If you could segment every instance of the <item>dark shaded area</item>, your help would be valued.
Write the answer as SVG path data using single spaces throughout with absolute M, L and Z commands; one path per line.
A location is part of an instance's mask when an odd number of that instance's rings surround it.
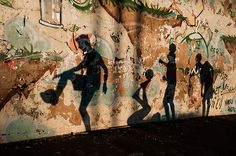
M 212 117 L 204 118 L 200 118 L 181 120 L 173 122 L 163 122 L 140 124 L 133 127 L 95 131 L 84 134 L 69 135 L 19 142 L 15 143 L 3 144 L 0 145 L 0 155 L 79 155 L 133 155 L 181 155 L 210 155 L 214 156 L 225 155 L 236 155 L 236 134 L 235 136 L 236 128 L 236 115 L 231 116 Z

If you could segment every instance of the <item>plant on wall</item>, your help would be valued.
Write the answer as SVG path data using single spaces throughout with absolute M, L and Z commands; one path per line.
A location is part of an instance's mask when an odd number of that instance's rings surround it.
M 9 57 L 8 55 L 1 51 L 0 52 L 0 59 L 6 62 L 7 61 L 16 59 L 21 58 L 27 58 L 33 60 L 38 60 L 38 61 L 42 59 L 43 57 L 42 53 L 38 51 L 34 51 L 32 44 L 30 49 L 28 49 L 25 47 L 20 49 L 16 49 L 14 55 Z M 44 58 L 45 60 L 54 61 L 63 61 L 63 57 L 58 54 L 55 52 L 46 52 L 46 57 Z
M 236 36 L 229 36 L 231 35 L 227 36 L 223 35 L 221 38 L 222 39 L 229 42 L 234 43 L 236 43 Z
M 1 51 L 0 52 L 0 58 L 1 60 L 5 60 L 8 56 L 6 54 Z
M 10 0 L 0 0 L 0 4 L 4 6 L 6 6 L 12 8 L 13 8 L 12 1 Z
M 230 3 L 227 8 L 228 12 L 233 19 L 236 15 L 236 14 L 233 9 L 233 5 L 234 4 Z
M 41 56 L 42 58 L 41 52 L 35 51 L 34 50 L 32 44 L 30 48 L 31 49 L 28 49 L 25 47 L 21 49 L 17 49 L 15 53 L 15 56 L 13 57 L 22 57 L 29 58 L 33 60 L 40 60 Z
M 145 12 L 149 14 L 155 15 L 159 17 L 165 17 L 173 15 L 175 15 L 176 14 L 172 11 L 169 11 L 171 10 L 165 8 L 165 9 L 160 8 L 160 6 L 158 9 L 158 6 L 154 7 L 149 7 L 148 4 L 143 2 L 139 0 L 133 0 L 135 1 L 129 0 L 100 0 L 100 2 L 102 2 L 109 3 L 109 2 L 116 6 L 119 5 L 126 8 L 131 9 L 137 12 Z

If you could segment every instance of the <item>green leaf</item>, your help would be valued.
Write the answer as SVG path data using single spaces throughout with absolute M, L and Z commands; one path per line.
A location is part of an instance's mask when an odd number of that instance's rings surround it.
M 8 7 L 13 8 L 11 0 L 0 0 L 0 4 Z
M 0 59 L 5 60 L 7 57 L 7 55 L 1 51 L 0 52 Z
M 116 36 L 113 32 L 110 36 L 115 43 L 119 43 L 120 41 L 119 35 L 117 34 Z
M 71 32 L 75 32 L 79 30 L 81 28 L 79 27 L 78 26 L 74 24 L 73 26 L 69 28 L 70 33 Z
M 223 35 L 224 36 L 220 36 L 222 37 L 220 38 L 224 40 L 232 43 L 236 43 L 236 36 L 229 36 L 231 35 L 227 36 Z
M 221 14 L 221 9 L 219 9 L 219 11 L 215 14 L 219 14 L 217 15 Z

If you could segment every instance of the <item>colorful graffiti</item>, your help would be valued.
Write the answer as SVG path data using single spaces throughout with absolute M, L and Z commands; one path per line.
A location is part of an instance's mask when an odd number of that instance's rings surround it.
M 23 0 L 22 1 L 0 0 L 0 103 L 0 143 L 31 139 L 35 138 L 101 129 L 153 121 L 164 121 L 195 117 L 232 114 L 236 112 L 235 93 L 236 89 L 235 76 L 236 52 L 235 13 L 236 3 L 232 0 L 215 1 L 209 0 L 178 1 L 170 0 L 71 0 L 67 1 L 59 0 L 40 0 L 39 2 Z

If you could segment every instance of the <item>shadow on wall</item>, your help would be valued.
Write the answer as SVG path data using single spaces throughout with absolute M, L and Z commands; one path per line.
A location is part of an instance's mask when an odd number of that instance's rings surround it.
M 152 70 L 150 69 L 148 69 L 145 73 L 146 81 L 140 84 L 140 86 L 133 95 L 132 98 L 136 100 L 142 107 L 142 108 L 131 115 L 128 119 L 128 125 L 133 125 L 139 123 L 146 122 L 149 120 L 144 120 L 144 119 L 148 114 L 151 110 L 151 108 L 148 103 L 148 100 L 146 90 L 147 87 L 154 75 Z M 160 119 L 160 113 L 158 112 L 152 116 L 151 121 L 159 121 Z M 140 93 L 141 89 L 143 92 L 142 97 L 140 97 Z
M 205 117 L 203 116 L 208 116 L 209 114 L 210 108 L 210 104 L 211 106 L 210 102 L 213 96 L 213 76 L 214 72 L 213 68 L 209 62 L 207 60 L 203 65 L 202 70 L 202 74 L 201 78 L 203 91 L 202 96 L 203 97 L 202 102 L 202 116 Z M 206 101 L 207 103 L 207 108 L 206 105 Z
M 210 107 L 210 101 L 213 96 L 213 84 L 214 70 L 212 66 L 208 61 L 204 62 L 204 64 L 201 63 L 202 57 L 200 53 L 198 53 L 195 58 L 195 62 L 196 62 L 195 66 L 192 70 L 190 74 L 189 81 L 189 94 L 191 99 L 195 105 L 196 109 L 202 105 L 202 117 L 207 116 L 209 115 Z M 200 80 L 200 86 L 193 86 L 191 79 L 195 76 L 196 76 L 198 80 L 199 82 Z M 200 90 L 194 89 L 197 88 L 200 87 Z M 196 97 L 196 95 L 198 96 L 200 97 Z M 196 100 L 199 99 L 201 100 Z M 207 106 L 206 104 L 207 101 Z
M 108 76 L 108 70 L 102 58 L 98 52 L 94 49 L 91 46 L 87 35 L 81 35 L 75 40 L 78 42 L 79 48 L 83 51 L 84 57 L 84 58 L 80 64 L 76 67 L 70 69 L 54 77 L 55 78 L 60 78 L 57 85 L 56 90 L 51 89 L 47 90 L 44 92 L 40 93 L 41 96 L 44 101 L 44 102 L 49 103 L 55 106 L 58 102 L 59 98 L 63 91 L 68 81 L 71 81 L 73 85 L 74 90 L 79 91 L 81 91 L 81 100 L 79 108 L 86 130 L 86 131 L 90 131 L 91 129 L 90 122 L 90 118 L 88 113 L 86 109 L 90 102 L 95 92 L 99 90 L 101 82 L 101 68 L 103 68 L 104 72 L 104 78 L 103 91 L 106 95 L 107 88 L 107 84 L 106 84 Z M 77 74 L 74 72 L 81 70 L 81 74 Z M 86 68 L 86 74 L 82 71 Z
M 171 120 L 175 120 L 175 111 L 174 98 L 176 86 L 176 65 L 175 61 L 176 55 L 175 56 L 176 49 L 176 45 L 172 43 L 172 44 L 169 45 L 169 53 L 167 57 L 168 58 L 168 62 L 167 63 L 160 59 L 159 62 L 160 63 L 166 66 L 167 70 L 166 72 L 166 76 L 163 76 L 163 80 L 166 80 L 167 82 L 167 86 L 165 92 L 163 101 L 163 105 L 165 110 L 166 118 L 168 121 Z M 169 107 L 171 110 L 171 117 L 170 114 Z

